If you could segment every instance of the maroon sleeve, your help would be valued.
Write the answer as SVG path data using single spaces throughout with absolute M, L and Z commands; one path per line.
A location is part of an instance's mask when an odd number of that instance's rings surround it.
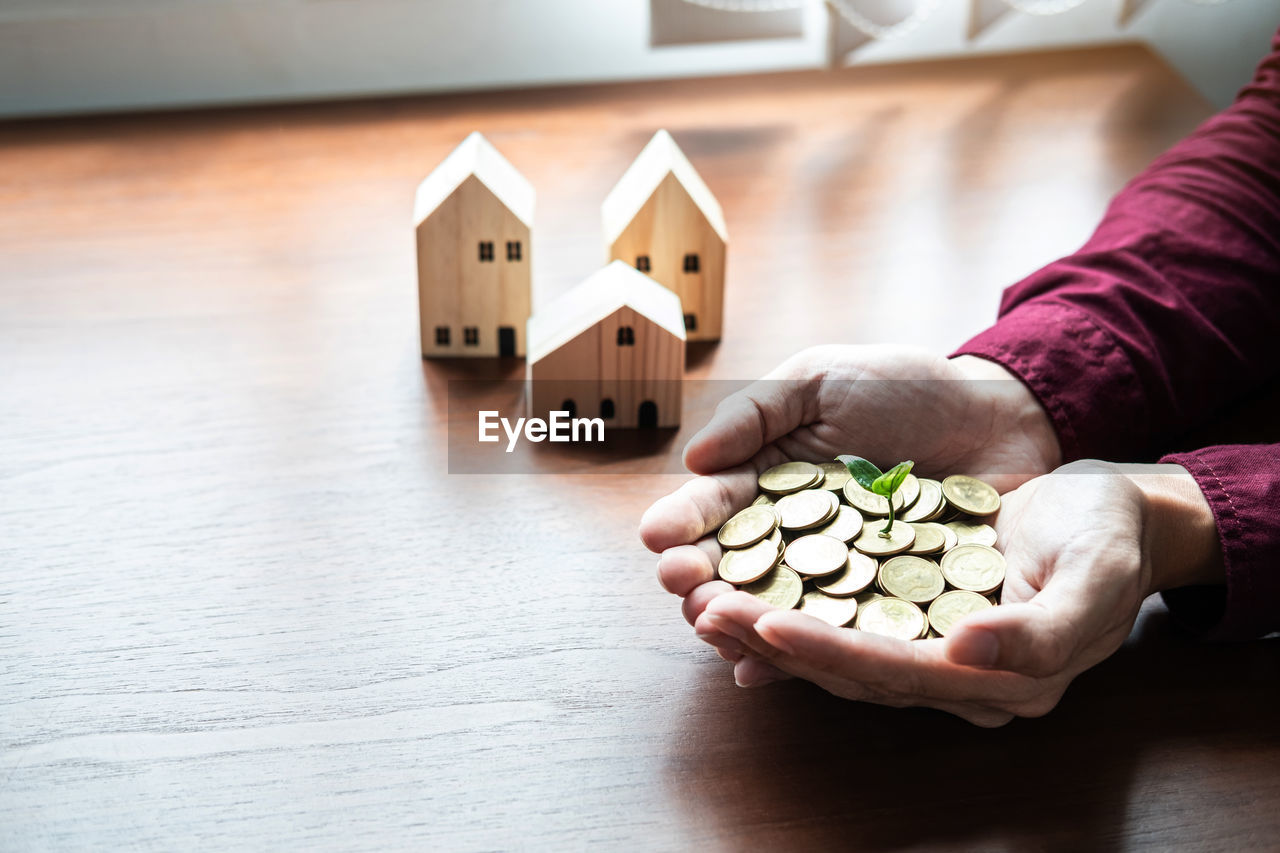
M 1280 36 L 1278 32 L 1253 81 L 1228 109 L 1209 120 L 1129 183 L 1110 205 L 1100 226 L 1082 249 L 1005 290 L 997 323 L 956 351 L 996 360 L 1021 377 L 1047 410 L 1060 440 L 1064 461 L 1088 457 L 1127 461 L 1150 460 L 1176 447 L 1177 437 L 1196 429 L 1239 398 L 1280 374 Z M 1201 485 L 1215 516 L 1228 578 L 1227 588 L 1177 590 L 1165 596 L 1177 617 L 1195 617 L 1218 638 L 1251 637 L 1280 628 L 1280 445 L 1216 446 L 1164 459 L 1186 467 Z
M 1215 446 L 1192 452 L 1167 455 L 1161 461 L 1180 465 L 1188 470 L 1200 485 L 1214 516 L 1228 578 L 1224 596 L 1221 589 L 1190 588 L 1167 591 L 1164 596 L 1175 616 L 1195 630 L 1207 631 L 1209 639 L 1249 639 L 1280 630 L 1280 444 Z
M 1278 32 L 1271 52 L 1232 106 L 1215 116 L 1132 180 L 1110 205 L 1100 226 L 1081 250 L 1046 267 L 1005 290 L 997 323 L 956 351 L 996 360 L 1020 375 L 1045 406 L 1058 430 L 1064 458 L 1151 459 L 1170 448 L 1175 437 L 1199 426 L 1218 409 L 1280 372 L 1280 87 L 1280 36 Z

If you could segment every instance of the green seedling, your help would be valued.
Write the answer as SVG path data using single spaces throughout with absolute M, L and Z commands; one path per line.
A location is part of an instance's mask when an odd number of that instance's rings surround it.
M 850 455 L 840 455 L 835 460 L 844 464 L 856 482 L 865 489 L 886 498 L 889 508 L 887 525 L 878 533 L 881 538 L 889 538 L 895 518 L 893 496 L 901 486 L 910 472 L 914 463 L 910 460 L 899 463 L 886 472 L 881 472 L 874 464 L 863 458 Z

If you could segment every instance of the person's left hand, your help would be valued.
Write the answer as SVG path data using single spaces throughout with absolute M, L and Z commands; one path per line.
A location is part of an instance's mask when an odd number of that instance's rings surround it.
M 1054 708 L 1073 677 L 1111 655 L 1129 634 L 1143 599 L 1175 579 L 1184 580 L 1191 561 L 1211 571 L 1217 543 L 1212 517 L 1192 477 L 1177 466 L 1141 466 L 1146 472 L 1133 478 L 1113 464 L 1087 462 L 1070 464 L 1006 494 L 995 524 L 1008 565 L 1001 605 L 966 617 L 947 638 L 909 642 L 828 625 L 799 611 L 780 611 L 745 593 L 729 592 L 698 602 L 686 601 L 686 613 L 699 635 L 736 659 L 735 678 L 748 687 L 794 675 L 845 698 L 896 706 L 929 706 L 953 713 L 981 726 L 1000 726 L 1016 716 L 1039 716 Z M 1161 558 L 1170 574 L 1155 577 L 1152 555 Z

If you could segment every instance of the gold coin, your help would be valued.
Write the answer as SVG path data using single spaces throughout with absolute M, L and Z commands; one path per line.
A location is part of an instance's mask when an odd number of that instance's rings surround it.
M 762 493 L 756 497 L 752 503 L 752 505 L 766 505 L 770 506 L 774 505 L 776 501 L 773 495 L 766 493 Z
M 765 506 L 749 506 L 730 518 L 720 529 L 717 536 L 719 543 L 726 548 L 743 548 L 752 545 L 769 535 L 778 524 L 778 516 L 773 507 Z
M 952 475 L 942 480 L 942 488 L 944 496 L 950 504 L 963 512 L 979 517 L 990 516 L 1000 509 L 1000 498 L 998 493 L 993 487 L 978 479 L 963 475 Z
M 780 555 L 784 549 L 785 545 L 782 532 L 779 528 L 775 528 L 766 538 L 774 543 L 778 550 Z
M 844 567 L 848 559 L 848 547 L 838 539 L 820 534 L 811 534 L 796 539 L 787 546 L 785 552 L 785 560 L 787 565 L 802 575 L 812 577 L 827 575 L 837 572 Z
M 916 522 L 931 521 L 946 508 L 946 503 L 943 497 L 941 483 L 936 480 L 925 478 L 918 478 L 919 490 L 919 496 L 912 506 L 903 512 L 901 519 L 908 522 Z
M 944 555 L 940 563 L 940 569 L 947 582 L 957 589 L 968 590 L 984 595 L 991 593 L 1003 583 L 1005 577 L 1006 565 L 1005 559 L 1001 553 L 990 547 L 977 544 L 961 544 Z
M 956 520 L 945 523 L 945 527 L 953 531 L 957 538 L 957 544 L 979 544 L 994 547 L 997 541 L 997 531 L 989 525 L 981 523 L 974 523 Z
M 811 487 L 822 480 L 823 474 L 821 469 L 812 463 L 796 461 L 784 463 L 771 467 L 758 476 L 758 486 L 762 490 L 779 494 L 787 494 Z
M 958 537 L 954 530 L 953 530 L 945 524 L 941 525 L 946 537 L 942 552 L 945 553 L 956 547 L 959 543 Z
M 747 548 L 726 551 L 719 562 L 717 571 L 719 578 L 732 584 L 746 584 L 757 580 L 767 574 L 777 563 L 780 555 L 776 544 L 771 539 L 766 538 Z
M 856 599 L 850 598 L 838 598 L 829 596 L 822 592 L 816 590 L 805 593 L 801 598 L 798 609 L 823 621 L 835 627 L 841 627 L 848 624 L 857 616 L 858 606 Z
M 847 502 L 866 516 L 885 517 L 890 513 L 888 499 L 863 488 L 856 480 L 850 479 L 841 490 Z M 894 495 L 895 514 L 912 505 L 918 499 L 920 492 L 919 480 L 913 475 L 909 474 Z
M 818 489 L 809 489 L 786 495 L 777 500 L 776 506 L 780 519 L 781 528 L 794 530 L 805 529 L 825 523 L 835 516 L 839 506 L 838 499 L 829 491 Z
M 992 607 L 991 601 L 976 593 L 966 590 L 952 590 L 942 594 L 930 605 L 928 615 L 932 631 L 941 636 L 946 636 L 951 630 L 954 624 L 967 615 Z
M 925 555 L 934 554 L 943 550 L 947 539 L 945 527 L 939 524 L 930 522 L 921 522 L 919 523 L 910 523 L 916 534 L 914 544 L 905 552 L 914 555 Z
M 803 590 L 803 582 L 797 573 L 785 566 L 776 566 L 773 570 L 755 582 L 744 585 L 741 589 L 775 607 L 783 609 L 792 609 L 799 603 Z
M 923 636 L 928 625 L 920 608 L 911 602 L 896 598 L 885 597 L 870 602 L 859 608 L 857 619 L 857 627 L 864 631 L 894 637 L 905 640 L 913 640 Z
M 858 511 L 848 506 L 840 505 L 834 518 L 825 525 L 816 528 L 813 532 L 831 536 L 847 543 L 851 542 L 860 536 L 863 529 L 864 519 Z
M 945 590 L 945 580 L 937 565 L 931 560 L 915 556 L 904 555 L 891 558 L 881 564 L 877 578 L 880 587 L 886 594 L 922 605 L 932 601 Z
M 847 468 L 842 462 L 824 462 L 817 465 L 823 472 L 824 478 L 816 487 L 836 492 L 840 491 L 845 483 L 853 477 Z
M 914 544 L 915 529 L 903 522 L 895 521 L 888 537 L 881 537 L 880 532 L 885 526 L 885 521 L 875 518 L 864 523 L 862 534 L 853 542 L 853 547 L 862 553 L 872 556 L 890 556 L 904 552 Z
M 878 568 L 877 561 L 856 551 L 850 551 L 845 566 L 838 572 L 814 581 L 817 589 L 831 596 L 840 597 L 854 596 L 866 590 L 874 582 Z
M 878 600 L 887 597 L 873 589 L 869 589 L 854 596 L 860 608 L 872 601 Z

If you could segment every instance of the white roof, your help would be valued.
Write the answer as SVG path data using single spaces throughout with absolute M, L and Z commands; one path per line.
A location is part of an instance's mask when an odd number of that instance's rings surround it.
M 532 227 L 535 201 L 534 187 L 478 132 L 472 132 L 419 186 L 416 193 L 414 216 L 415 226 L 421 223 L 471 175 L 475 175 L 509 210 L 527 226 Z
M 728 238 L 722 211 L 714 196 L 667 131 L 659 130 L 639 154 L 606 198 L 602 207 L 606 244 L 614 243 L 658 187 L 668 173 L 675 176 L 721 239 L 727 242 Z
M 614 261 L 590 276 L 585 280 L 531 316 L 528 326 L 528 362 L 532 364 L 565 344 L 596 323 L 623 307 L 629 307 L 683 341 L 685 333 L 681 301 L 675 293 L 622 261 Z

